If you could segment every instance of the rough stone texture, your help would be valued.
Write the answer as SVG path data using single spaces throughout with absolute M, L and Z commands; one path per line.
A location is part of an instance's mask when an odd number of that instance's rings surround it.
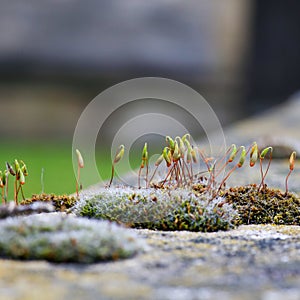
M 32 214 L 45 212 L 49 213 L 54 211 L 54 207 L 52 204 L 48 203 L 36 202 L 29 205 L 23 206 L 25 205 L 17 205 L 13 202 L 9 202 L 8 204 L 2 205 L 0 207 L 0 219 L 4 219 L 8 217 L 16 216 L 21 215 L 28 215 Z
M 83 267 L 76 265 L 57 265 L 44 262 L 22 262 L 6 260 L 0 260 L 0 299 L 37 299 L 41 297 L 45 299 L 194 299 L 275 299 L 296 300 L 300 292 L 300 227 L 294 226 L 257 226 L 251 225 L 241 227 L 234 231 L 211 233 L 172 232 L 157 232 L 145 230 L 135 230 L 137 234 L 146 239 L 151 249 L 135 258 L 122 261 L 94 264 Z

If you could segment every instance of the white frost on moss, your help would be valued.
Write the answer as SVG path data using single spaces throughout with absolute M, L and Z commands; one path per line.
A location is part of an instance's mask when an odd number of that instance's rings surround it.
M 0 257 L 19 259 L 43 259 L 55 262 L 69 262 L 90 263 L 100 261 L 130 257 L 142 250 L 144 246 L 142 241 L 137 239 L 136 235 L 130 230 L 107 221 L 90 220 L 83 218 L 79 218 L 72 216 L 57 214 L 40 214 L 31 216 L 8 218 L 0 222 Z
M 73 209 L 73 213 L 79 216 L 86 216 L 92 218 L 107 219 L 134 226 L 149 228 L 146 224 L 157 224 L 164 220 L 168 222 L 181 213 L 186 215 L 187 223 L 194 224 L 193 217 L 184 206 L 184 202 L 189 202 L 193 210 L 197 212 L 199 224 L 214 219 L 221 222 L 220 227 L 224 228 L 224 223 L 228 224 L 228 227 L 233 227 L 233 219 L 236 217 L 237 213 L 230 204 L 223 204 L 224 198 L 218 197 L 214 199 L 210 199 L 210 195 L 207 194 L 197 195 L 192 190 L 180 188 L 172 189 L 156 189 L 152 188 L 144 189 L 138 189 L 130 187 L 114 187 L 107 189 L 103 188 L 95 195 L 86 195 L 79 200 Z M 195 230 L 190 227 L 186 230 Z M 203 212 L 198 214 L 198 209 Z M 150 228 L 155 228 L 155 226 L 150 226 Z M 203 225 L 203 231 L 206 231 Z

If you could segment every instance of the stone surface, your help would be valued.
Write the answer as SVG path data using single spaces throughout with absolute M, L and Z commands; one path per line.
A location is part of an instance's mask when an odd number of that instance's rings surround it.
M 209 233 L 175 232 L 159 232 L 144 230 L 133 230 L 140 236 L 146 240 L 150 247 L 148 251 L 134 258 L 122 261 L 94 264 L 83 267 L 79 265 L 71 264 L 58 265 L 44 262 L 22 262 L 7 260 L 0 260 L 0 299 L 70 299 L 218 299 L 276 299 L 280 297 L 290 300 L 296 300 L 300 292 L 300 226 L 257 226 L 240 226 L 237 230 L 225 232 Z
M 7 204 L 1 205 L 0 208 L 0 219 L 4 219 L 8 217 L 16 216 L 21 215 L 28 215 L 38 213 L 47 212 L 45 213 L 53 212 L 54 210 L 54 206 L 50 203 L 35 202 L 35 203 L 28 205 L 21 205 L 23 206 L 17 205 L 12 201 Z

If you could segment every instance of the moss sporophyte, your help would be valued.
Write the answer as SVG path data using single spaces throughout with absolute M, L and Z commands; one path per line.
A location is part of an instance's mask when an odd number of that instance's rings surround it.
M 138 187 L 122 186 L 113 184 L 115 166 L 123 158 L 125 150 L 124 144 L 119 147 L 112 162 L 112 172 L 110 180 L 105 188 L 100 188 L 97 194 L 89 195 L 79 195 L 80 183 L 80 169 L 84 167 L 83 159 L 80 151 L 76 150 L 78 165 L 78 171 L 76 183 L 76 197 L 60 196 L 36 195 L 22 203 L 40 200 L 56 202 L 56 210 L 71 211 L 77 215 L 92 218 L 106 219 L 124 224 L 131 227 L 167 230 L 182 230 L 207 231 L 226 230 L 240 224 L 262 224 L 267 223 L 300 225 L 299 197 L 288 191 L 288 180 L 295 167 L 296 155 L 294 150 L 290 156 L 287 175 L 285 181 L 285 192 L 275 189 L 268 188 L 265 182 L 271 165 L 273 148 L 269 146 L 261 150 L 255 141 L 249 146 L 237 146 L 233 144 L 219 157 L 213 157 L 206 154 L 204 150 L 197 146 L 192 144 L 190 134 L 180 137 L 165 136 L 165 144 L 152 169 L 149 163 L 148 145 L 146 142 L 141 150 L 141 161 L 137 179 Z M 250 168 L 258 165 L 260 181 L 250 185 L 235 187 L 227 187 L 227 182 L 230 176 L 242 168 L 246 168 L 248 163 Z M 23 163 L 19 168 L 15 161 L 15 170 L 8 164 L 6 172 L 18 174 L 16 193 L 22 189 L 23 175 L 26 176 Z M 2 183 L 8 178 L 2 174 Z M 268 163 L 264 169 L 264 160 Z
M 295 166 L 296 152 L 292 152 L 289 161 L 289 171 L 285 180 L 286 186 L 286 192 L 268 188 L 265 182 L 271 164 L 273 148 L 269 147 L 260 150 L 256 142 L 247 147 L 233 144 L 226 150 L 223 156 L 214 158 L 205 154 L 204 150 L 192 144 L 190 135 L 186 134 L 182 137 L 175 137 L 165 136 L 166 145 L 154 164 L 154 170 L 150 173 L 148 146 L 146 142 L 142 150 L 141 161 L 138 176 L 138 188 L 112 185 L 115 164 L 122 159 L 125 149 L 123 145 L 119 147 L 112 165 L 112 174 L 111 179 L 106 189 L 100 190 L 98 194 L 90 198 L 86 197 L 75 203 L 74 210 L 77 215 L 94 218 L 107 219 L 125 224 L 131 227 L 167 230 L 183 230 L 206 231 L 226 230 L 240 224 L 253 224 L 264 223 L 300 225 L 299 198 L 288 191 L 288 179 Z M 260 182 L 250 185 L 232 188 L 226 188 L 228 178 L 237 170 L 244 167 L 249 159 L 249 167 L 254 167 L 259 161 Z M 142 173 L 144 173 L 145 186 L 142 183 Z M 268 160 L 265 170 L 263 160 Z
M 21 193 L 23 200 L 25 200 L 25 198 L 22 186 L 25 184 L 25 177 L 28 176 L 28 170 L 26 165 L 21 159 L 20 162 L 16 159 L 15 159 L 13 164 L 11 165 L 10 163 L 6 162 L 5 167 L 6 165 L 6 169 L 4 171 L 0 171 L 0 187 L 2 190 L 1 197 L 2 195 L 2 203 L 5 204 L 7 203 L 9 182 L 9 177 L 10 175 L 14 177 L 14 201 L 17 206 L 18 204 L 18 196 L 21 191 Z
M 77 162 L 77 172 L 76 189 L 76 194 L 79 199 L 79 189 L 81 189 L 80 178 L 80 169 L 84 168 L 84 161 L 82 156 L 79 150 L 77 149 L 76 148 Z

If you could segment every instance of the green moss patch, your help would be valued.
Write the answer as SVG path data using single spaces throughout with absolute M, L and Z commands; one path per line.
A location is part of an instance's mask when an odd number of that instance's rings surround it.
M 220 191 L 218 196 L 211 200 L 211 193 L 206 192 L 206 185 L 202 182 L 189 188 L 159 188 L 137 189 L 129 187 L 112 187 L 108 189 L 101 189 L 97 195 L 91 196 L 85 196 L 79 201 L 74 197 L 65 195 L 59 196 L 52 194 L 33 195 L 31 199 L 27 199 L 21 204 L 27 204 L 39 201 L 50 202 L 54 205 L 56 211 L 66 211 L 72 207 L 78 216 L 115 221 L 126 226 L 136 228 L 145 228 L 157 230 L 171 230 L 210 231 L 227 230 L 232 228 L 236 225 L 246 224 L 267 224 L 300 225 L 300 200 L 298 196 L 292 193 L 287 194 L 277 189 L 268 188 L 260 189 L 255 184 L 237 187 L 233 187 Z
M 235 225 L 248 224 L 267 224 L 300 225 L 300 200 L 297 195 L 290 193 L 286 194 L 279 190 L 267 188 L 259 189 L 256 184 L 221 190 L 218 196 L 212 199 L 210 194 L 205 189 L 202 183 L 200 187 L 196 186 L 189 189 L 179 188 L 173 189 L 161 188 L 135 189 L 127 187 L 119 188 L 102 189 L 97 196 L 82 198 L 75 206 L 75 213 L 80 216 L 99 219 L 105 219 L 118 222 L 134 228 L 145 228 L 157 230 L 185 230 L 206 232 L 232 229 Z
M 232 204 L 233 206 L 238 212 L 237 219 L 236 217 L 237 224 L 273 224 L 296 225 L 300 225 L 300 199 L 295 194 L 289 193 L 286 195 L 281 191 L 276 189 L 264 188 L 263 190 L 259 190 L 257 186 L 254 184 L 252 185 L 230 188 L 223 192 L 222 195 L 226 198 L 226 202 Z
M 100 219 L 105 219 L 118 222 L 134 228 L 143 228 L 161 230 L 184 230 L 208 232 L 222 230 L 227 230 L 234 227 L 234 218 L 236 213 L 231 204 L 224 204 L 224 199 L 221 197 L 211 200 L 206 195 L 202 196 L 197 196 L 193 191 L 184 189 L 135 189 L 127 187 L 128 188 L 118 188 L 104 189 L 97 195 L 91 198 L 85 198 L 80 200 L 75 206 L 74 212 L 79 216 Z

